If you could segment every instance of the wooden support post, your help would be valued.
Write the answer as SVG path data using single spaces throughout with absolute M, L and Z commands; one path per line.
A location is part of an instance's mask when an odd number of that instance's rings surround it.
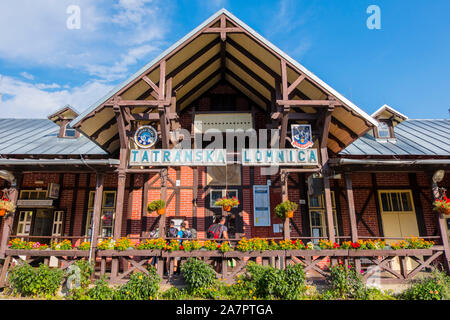
M 282 202 L 287 201 L 288 199 L 288 173 L 284 170 L 282 170 L 281 173 L 281 180 L 280 178 L 281 188 Z M 284 221 L 283 232 L 283 236 L 285 240 L 290 239 L 290 219 L 285 217 Z
M 438 224 L 440 232 L 442 243 L 444 250 L 444 267 L 445 267 L 448 274 L 450 274 L 450 250 L 448 240 L 446 217 L 442 214 L 439 214 L 437 220 L 438 218 Z M 432 193 L 433 199 L 437 199 L 441 196 L 438 185 L 433 181 L 432 176 L 433 175 L 430 175 L 430 179 L 432 188 Z
M 345 173 L 344 176 L 345 176 L 346 194 L 348 205 L 348 209 L 350 221 L 351 229 L 352 242 L 357 242 L 358 240 L 358 235 L 356 217 L 355 207 L 353 194 L 352 183 L 351 174 L 349 173 Z
M 328 176 L 324 176 L 323 178 L 324 182 L 324 195 L 325 207 L 327 223 L 328 237 L 330 241 L 334 242 L 336 241 L 334 229 L 334 225 L 333 212 L 331 195 L 330 186 L 330 180 Z
M 8 246 L 9 241 L 9 237 L 12 231 L 13 224 L 14 220 L 14 214 L 9 214 L 3 218 L 4 220 L 3 225 L 2 236 L 0 246 L 0 258 L 5 258 L 5 252 Z M 13 204 L 17 203 L 19 193 L 18 189 L 21 184 L 22 174 L 15 174 L 16 181 L 14 185 L 12 185 L 9 191 L 9 196 L 10 200 Z
M 103 195 L 103 190 L 104 174 L 101 172 L 97 172 L 96 177 L 96 189 L 94 203 L 94 208 L 92 220 L 92 238 L 90 252 L 89 261 L 95 263 L 95 251 L 97 246 L 98 240 L 99 228 L 101 216 L 102 199 Z
M 125 190 L 126 178 L 126 173 L 122 171 L 121 170 L 118 174 L 118 186 L 117 193 L 116 208 L 114 224 L 114 239 L 118 239 L 121 237 L 122 225 L 122 221 L 124 205 Z
M 161 177 L 161 199 L 165 201 L 167 201 L 167 186 L 168 170 L 167 168 L 163 168 L 160 173 Z M 167 208 L 166 210 L 166 214 L 162 215 L 159 222 L 159 237 L 162 238 L 166 238 L 166 231 L 165 233 L 166 225 L 166 220 Z

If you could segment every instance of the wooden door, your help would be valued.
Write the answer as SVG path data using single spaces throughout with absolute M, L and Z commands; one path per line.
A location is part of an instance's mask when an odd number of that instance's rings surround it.
M 380 206 L 384 236 L 388 238 L 400 238 L 419 237 L 419 231 L 411 190 L 379 190 L 379 196 Z M 407 267 L 409 271 L 417 264 L 408 258 L 407 261 Z M 392 266 L 396 270 L 400 270 L 400 268 L 397 258 Z M 386 240 L 387 244 L 400 241 L 400 239 Z

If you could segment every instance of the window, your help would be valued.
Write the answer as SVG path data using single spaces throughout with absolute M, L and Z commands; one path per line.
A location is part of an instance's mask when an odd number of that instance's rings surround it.
M 53 224 L 52 231 L 52 236 L 62 236 L 62 232 L 64 216 L 64 211 L 55 211 L 54 214 Z
M 412 196 L 410 190 L 403 191 L 391 190 L 386 191 L 379 191 L 380 201 L 383 212 L 391 212 L 395 213 L 404 212 L 413 212 L 414 210 L 412 202 Z
M 26 236 L 30 234 L 31 223 L 32 219 L 33 212 L 31 211 L 20 211 L 19 216 L 18 222 L 16 235 L 19 236 Z
M 221 206 L 216 206 L 214 205 L 217 200 L 224 197 L 230 198 L 234 197 L 238 198 L 238 191 L 236 190 L 224 190 L 226 189 L 219 190 L 215 189 L 217 190 L 211 190 L 210 193 L 210 207 L 213 208 L 221 208 Z
M 113 233 L 114 221 L 115 206 L 116 200 L 116 191 L 104 191 L 103 196 L 101 214 L 100 224 L 99 229 L 99 236 L 105 238 L 112 237 Z M 91 226 L 94 209 L 95 191 L 91 191 L 89 194 L 88 208 L 86 224 L 86 229 L 85 233 L 89 238 L 92 234 Z
M 20 196 L 19 199 L 24 200 L 42 200 L 47 199 L 47 190 L 23 190 L 20 192 Z
M 327 234 L 327 229 L 326 214 L 324 196 L 323 194 L 319 196 L 309 196 L 308 198 L 310 219 L 311 237 L 325 237 Z M 337 220 L 335 199 L 334 192 L 331 192 L 331 195 L 333 212 L 334 230 L 335 236 L 338 236 L 338 231 Z M 317 244 L 320 239 L 313 239 L 312 242 Z
M 67 124 L 64 131 L 64 137 L 71 138 L 75 138 L 76 136 L 76 130 L 71 127 Z
M 376 138 L 383 139 L 385 139 L 394 138 L 393 134 L 393 130 L 392 123 L 393 122 L 385 120 L 381 120 L 380 119 L 379 124 L 376 130 Z

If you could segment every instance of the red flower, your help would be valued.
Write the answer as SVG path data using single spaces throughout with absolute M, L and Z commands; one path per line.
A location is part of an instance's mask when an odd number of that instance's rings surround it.
M 180 249 L 183 250 L 184 250 L 184 248 L 181 244 Z

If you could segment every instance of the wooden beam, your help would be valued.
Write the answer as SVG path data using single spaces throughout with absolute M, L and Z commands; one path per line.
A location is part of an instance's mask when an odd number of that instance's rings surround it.
M 352 139 L 357 139 L 358 137 L 358 135 L 352 130 L 340 121 L 334 117 L 332 117 L 331 122 L 339 128 L 345 131 L 350 135 Z
M 141 106 L 148 107 L 156 107 L 162 104 L 163 105 L 169 105 L 170 103 L 170 99 L 169 101 L 165 100 L 122 100 L 114 102 L 109 102 L 105 103 L 105 106 L 109 106 L 110 107 L 116 105 L 123 107 L 143 107 Z
M 205 33 L 241 33 L 244 31 L 240 28 L 236 27 L 228 27 L 224 28 L 220 27 L 210 27 L 212 28 L 208 28 L 203 31 Z
M 358 240 L 358 234 L 356 218 L 356 214 L 354 200 L 352 185 L 352 181 L 351 174 L 349 173 L 345 173 L 344 175 L 345 179 L 346 195 L 349 213 L 351 230 L 352 242 L 357 242 Z
M 297 87 L 306 77 L 305 75 L 300 75 L 287 89 L 288 95 L 292 93 Z
M 340 104 L 336 101 L 332 100 L 291 100 L 285 99 L 283 96 L 283 100 L 277 100 L 277 104 L 279 105 L 300 106 L 307 106 L 320 107 L 322 106 L 324 107 L 338 105 Z
M 231 54 L 227 52 L 226 57 L 230 60 L 245 72 L 248 74 L 255 80 L 264 86 L 268 91 L 273 92 L 275 91 L 274 87 L 273 87 L 262 78 L 259 76 L 247 66 Z
M 146 76 L 145 76 L 141 78 L 143 79 L 142 80 L 146 82 L 153 90 L 155 92 L 156 92 L 158 97 L 154 97 L 157 99 L 159 99 L 160 95 L 160 88 L 152 81 Z
M 216 38 L 213 40 L 204 47 L 196 52 L 196 53 L 167 75 L 168 78 L 175 77 L 176 75 L 187 67 L 215 46 L 220 42 L 220 38 Z
M 250 91 L 250 92 L 256 96 L 266 104 L 268 110 L 270 105 L 270 101 L 263 95 L 258 91 L 247 83 L 247 82 L 242 79 L 237 75 L 233 72 L 231 70 L 227 69 L 227 73 L 238 82 L 245 88 Z
M 206 78 L 200 83 L 192 89 L 182 97 L 178 100 L 178 104 L 180 105 L 193 94 L 200 90 L 201 89 L 210 81 L 222 72 L 220 71 L 222 70 L 218 69 Z
M 100 172 L 96 172 L 96 189 L 94 201 L 94 207 L 92 219 L 91 221 L 92 225 L 92 241 L 90 251 L 90 262 L 95 261 L 95 251 L 97 246 L 98 240 L 99 229 L 101 216 L 102 200 L 103 194 L 103 190 L 104 174 Z
M 222 55 L 223 54 L 219 53 L 212 57 L 198 68 L 187 76 L 186 78 L 179 82 L 174 90 L 176 92 L 182 87 L 192 80 L 193 79 L 200 73 L 203 71 L 219 59 L 220 59 Z
M 280 181 L 281 185 L 281 192 L 282 202 L 287 201 L 288 199 L 288 174 L 285 170 L 281 170 L 281 177 Z M 290 221 L 289 217 L 284 219 L 283 228 L 283 236 L 285 240 L 291 239 L 290 238 Z
M 14 219 L 14 214 L 8 213 L 8 215 L 3 217 L 3 227 L 1 236 L 0 251 L 0 258 L 5 258 L 5 252 L 8 246 L 9 241 L 9 237 L 12 231 Z M 16 204 L 18 199 L 19 193 L 19 189 L 22 183 L 22 179 L 23 175 L 22 173 L 14 173 L 16 180 L 16 185 L 12 185 L 8 191 L 10 200 L 14 204 Z
M 118 173 L 118 177 L 117 198 L 116 201 L 116 209 L 114 221 L 114 239 L 118 239 L 121 237 L 122 225 L 125 193 L 126 173 L 122 171 Z

